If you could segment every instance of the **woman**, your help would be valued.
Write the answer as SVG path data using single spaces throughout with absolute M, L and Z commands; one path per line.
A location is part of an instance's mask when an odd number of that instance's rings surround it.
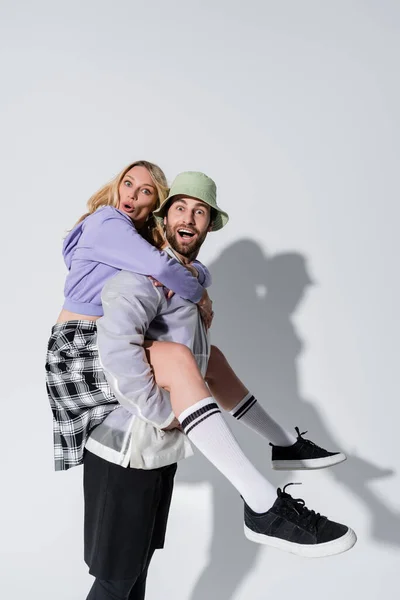
M 48 394 L 53 414 L 55 470 L 65 470 L 82 462 L 85 441 L 89 433 L 116 405 L 116 399 L 110 391 L 99 364 L 96 346 L 96 321 L 103 313 L 100 296 L 104 283 L 121 269 L 151 276 L 184 298 L 197 303 L 208 324 L 211 318 L 211 302 L 202 284 L 208 285 L 210 278 L 208 270 L 195 260 L 192 270 L 198 275 L 198 280 L 185 268 L 152 246 L 162 237 L 152 213 L 166 197 L 168 190 L 165 174 L 158 166 L 146 161 L 137 161 L 124 169 L 111 181 L 89 199 L 88 209 L 65 239 L 63 247 L 64 259 L 69 270 L 65 286 L 65 301 L 49 340 L 46 365 Z

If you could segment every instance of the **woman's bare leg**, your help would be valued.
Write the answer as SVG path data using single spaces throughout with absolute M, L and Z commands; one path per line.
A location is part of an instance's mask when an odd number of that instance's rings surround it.
M 270 416 L 239 379 L 229 364 L 223 353 L 216 346 L 212 346 L 206 376 L 206 381 L 213 396 L 218 402 L 221 407 L 230 412 L 232 416 L 272 443 L 279 446 L 292 446 L 296 441 L 295 436 L 283 428 Z
M 227 411 L 233 410 L 238 403 L 248 394 L 248 390 L 236 375 L 222 352 L 216 346 L 212 346 L 205 381 L 200 372 L 193 353 L 187 347 L 179 343 L 152 341 L 146 340 L 144 345 L 148 361 L 152 368 L 157 384 L 170 392 L 171 400 L 175 414 L 184 410 L 189 406 L 211 395 L 215 398 L 223 409 Z
M 183 412 L 200 401 L 213 396 L 221 407 L 263 437 L 277 445 L 286 446 L 294 444 L 296 439 L 293 435 L 283 429 L 263 408 L 255 399 L 234 372 L 224 355 L 216 346 L 211 346 L 211 350 L 206 377 L 207 386 L 200 372 L 193 354 L 187 347 L 182 344 L 171 342 L 145 341 L 145 348 L 148 361 L 152 368 L 157 384 L 170 392 L 172 408 L 177 418 Z M 243 403 L 244 409 L 240 410 Z M 236 415 L 236 407 L 239 407 Z
M 163 342 L 146 340 L 144 345 L 148 361 L 152 368 L 154 376 L 158 385 L 170 392 L 172 409 L 177 417 L 187 408 L 204 399 L 210 397 L 210 392 L 201 374 L 194 356 L 188 347 L 182 344 L 171 342 Z
M 249 391 L 237 376 L 229 364 L 223 353 L 215 346 L 211 346 L 211 352 L 205 379 L 212 394 L 222 408 L 227 411 L 233 410 L 238 404 L 249 392 Z
M 255 512 L 266 512 L 276 498 L 274 488 L 255 468 L 243 453 L 222 416 L 219 408 L 206 385 L 191 351 L 185 346 L 168 342 L 154 342 L 147 341 L 144 347 L 158 385 L 168 390 L 170 394 L 172 408 L 180 423 L 184 432 L 209 461 L 229 480 Z

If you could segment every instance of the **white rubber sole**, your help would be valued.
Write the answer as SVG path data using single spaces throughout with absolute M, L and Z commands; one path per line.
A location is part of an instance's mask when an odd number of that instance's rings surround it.
M 256 543 L 265 545 L 300 556 L 307 558 L 318 558 L 330 556 L 342 553 L 352 548 L 355 544 L 357 540 L 355 532 L 349 528 L 345 535 L 340 538 L 329 542 L 318 544 L 302 544 L 294 543 L 271 536 L 254 532 L 244 525 L 244 532 L 246 537 L 251 541 Z
M 293 460 L 278 460 L 272 461 L 272 468 L 275 470 L 313 470 L 325 468 L 338 464 L 345 461 L 347 459 L 346 455 L 342 453 L 337 453 L 339 454 L 333 456 L 316 459 L 310 459 L 297 461 Z

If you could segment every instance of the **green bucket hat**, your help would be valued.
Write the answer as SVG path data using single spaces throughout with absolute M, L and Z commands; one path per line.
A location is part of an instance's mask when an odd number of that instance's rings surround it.
M 211 178 L 200 172 L 183 172 L 176 177 L 171 186 L 168 197 L 165 199 L 157 210 L 153 212 L 154 216 L 161 222 L 164 218 L 169 201 L 174 197 L 178 195 L 190 196 L 200 200 L 207 204 L 216 211 L 217 215 L 213 222 L 212 232 L 219 230 L 227 224 L 229 219 L 228 214 L 219 208 L 216 201 L 216 184 Z

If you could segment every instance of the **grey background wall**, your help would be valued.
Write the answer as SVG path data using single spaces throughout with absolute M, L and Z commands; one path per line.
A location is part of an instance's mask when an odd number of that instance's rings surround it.
M 2 375 L 0 596 L 12 600 L 27 598 L 83 600 L 91 582 L 82 560 L 82 522 L 81 469 L 55 474 L 52 470 L 51 416 L 44 390 L 44 353 L 49 331 L 61 306 L 65 272 L 60 253 L 62 237 L 84 211 L 85 202 L 92 192 L 129 162 L 142 157 L 159 162 L 170 179 L 182 169 L 204 170 L 218 181 L 220 204 L 231 213 L 231 223 L 223 232 L 210 235 L 201 256 L 213 271 L 216 314 L 213 336 L 252 391 L 288 428 L 298 425 L 320 443 L 347 451 L 350 460 L 333 470 L 284 478 L 270 473 L 268 445 L 232 424 L 243 447 L 259 468 L 279 486 L 290 480 L 304 483 L 294 491 L 313 508 L 351 525 L 358 532 L 359 541 L 351 553 L 311 562 L 251 544 L 242 535 L 242 505 L 235 491 L 198 455 L 180 466 L 165 550 L 154 558 L 148 588 L 148 600 L 229 600 L 281 598 L 373 600 L 396 589 L 400 542 L 398 451 L 399 393 L 399 209 L 398 205 L 400 5 L 388 0 L 342 1 L 154 1 L 10 2 L 1 3 L 1 149 Z M 315 284 L 306 286 L 306 274 Z

